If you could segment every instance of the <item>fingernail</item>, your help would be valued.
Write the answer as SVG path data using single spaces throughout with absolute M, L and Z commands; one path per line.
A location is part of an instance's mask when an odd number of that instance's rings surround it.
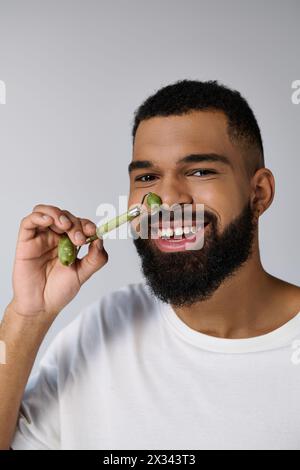
M 69 219 L 65 216 L 63 215 L 62 214 L 59 218 L 60 223 L 63 225 L 65 225 L 69 223 Z
M 49 216 L 44 214 L 42 217 L 43 219 L 48 220 L 49 220 Z
M 79 242 L 85 241 L 85 238 L 83 234 L 81 234 L 83 233 L 79 231 L 75 233 L 75 239 L 78 243 Z

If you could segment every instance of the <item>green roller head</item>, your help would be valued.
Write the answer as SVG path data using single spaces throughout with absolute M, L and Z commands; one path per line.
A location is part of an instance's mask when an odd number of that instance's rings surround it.
M 58 257 L 61 263 L 65 266 L 69 266 L 75 262 L 77 255 L 77 248 L 72 242 L 69 237 L 65 234 L 66 235 L 62 235 L 59 241 L 58 248 Z
M 151 209 L 161 205 L 162 204 L 162 200 L 161 199 L 157 194 L 151 192 L 147 194 L 146 201 L 148 205 L 149 205 Z

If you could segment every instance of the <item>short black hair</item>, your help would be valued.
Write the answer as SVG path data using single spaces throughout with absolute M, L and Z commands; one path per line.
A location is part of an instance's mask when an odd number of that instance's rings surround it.
M 265 166 L 263 144 L 260 129 L 254 114 L 247 101 L 239 92 L 221 84 L 217 80 L 203 81 L 185 79 L 166 86 L 158 90 L 152 95 L 147 98 L 137 109 L 134 114 L 133 126 L 132 130 L 133 144 L 138 127 L 141 121 L 160 116 L 183 115 L 193 111 L 197 111 L 214 110 L 221 111 L 226 115 L 228 123 L 228 136 L 233 143 L 241 144 L 248 149 L 252 150 L 247 157 L 247 168 L 251 176 L 258 169 Z

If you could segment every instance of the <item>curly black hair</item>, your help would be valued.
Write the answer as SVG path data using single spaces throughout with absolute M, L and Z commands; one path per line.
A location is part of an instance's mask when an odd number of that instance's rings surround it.
M 185 79 L 166 86 L 158 90 L 144 101 L 134 113 L 132 133 L 133 145 L 138 127 L 141 121 L 160 116 L 183 115 L 193 111 L 217 110 L 222 112 L 226 115 L 228 124 L 227 131 L 230 139 L 232 143 L 240 144 L 247 152 L 246 164 L 249 174 L 252 175 L 256 170 L 265 166 L 263 144 L 260 129 L 253 112 L 245 98 L 237 91 L 221 84 L 217 80 L 203 81 Z

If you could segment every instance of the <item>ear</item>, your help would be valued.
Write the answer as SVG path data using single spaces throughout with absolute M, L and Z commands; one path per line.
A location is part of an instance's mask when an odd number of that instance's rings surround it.
M 274 177 L 272 173 L 269 169 L 265 168 L 261 168 L 257 170 L 251 181 L 251 206 L 254 215 L 257 220 L 262 214 L 271 204 L 273 200 L 275 192 L 275 181 Z

